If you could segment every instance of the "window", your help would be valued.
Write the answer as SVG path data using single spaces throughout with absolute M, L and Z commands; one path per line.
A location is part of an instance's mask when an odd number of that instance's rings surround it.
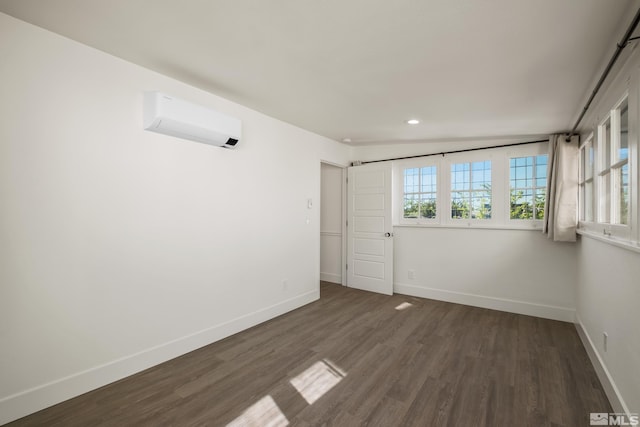
M 580 149 L 580 178 L 579 182 L 580 192 L 580 198 L 581 202 L 580 207 L 580 221 L 593 222 L 594 220 L 594 177 L 595 155 L 593 141 L 593 135 L 590 135 Z
M 626 65 L 611 82 L 607 90 L 603 92 L 593 105 L 593 109 L 584 116 L 583 124 L 593 130 L 592 136 L 586 133 L 580 148 L 579 202 L 580 208 L 580 219 L 578 232 L 583 235 L 634 251 L 640 251 L 640 78 L 636 61 Z
M 546 198 L 547 170 L 547 155 L 537 155 L 539 156 L 516 157 L 510 159 L 510 219 L 515 220 L 542 220 L 544 216 L 544 207 Z
M 616 117 L 619 122 L 619 132 L 615 149 L 617 155 L 615 159 L 616 163 L 612 166 L 615 178 L 615 188 L 617 203 L 614 213 L 614 222 L 620 224 L 629 225 L 629 208 L 630 204 L 629 193 L 629 175 L 628 152 L 628 101 L 626 98 L 621 105 L 616 111 Z
M 629 208 L 630 204 L 629 193 L 628 132 L 628 101 L 625 97 L 598 128 L 598 146 L 600 165 L 598 173 L 599 181 L 598 213 L 597 222 L 601 223 L 626 226 L 629 222 Z M 587 204 L 587 196 L 583 199 Z M 585 220 L 587 211 L 585 207 Z
M 436 219 L 437 199 L 437 166 L 427 166 L 425 167 L 404 169 L 404 187 L 403 216 L 406 219 L 421 218 L 432 219 Z
M 580 230 L 587 234 L 616 239 L 620 242 L 638 242 L 640 233 L 631 226 L 632 221 L 637 220 L 638 216 L 633 214 L 638 202 L 634 198 L 634 192 L 632 187 L 636 185 L 637 167 L 631 159 L 634 147 L 637 147 L 637 139 L 629 139 L 629 91 L 609 110 L 597 126 L 595 134 L 588 137 L 580 149 Z
M 476 150 L 398 160 L 393 162 L 393 224 L 398 226 L 417 227 L 483 228 L 532 229 L 541 229 L 545 198 L 548 142 L 544 141 L 535 143 Z
M 491 183 L 491 161 L 478 161 L 480 162 L 458 163 L 451 164 L 451 219 L 490 219 L 492 212 Z
M 599 127 L 598 134 L 599 132 L 600 162 L 599 181 L 600 195 L 599 206 L 598 221 L 604 223 L 610 223 L 611 217 L 611 193 L 610 189 L 611 185 L 611 116 Z

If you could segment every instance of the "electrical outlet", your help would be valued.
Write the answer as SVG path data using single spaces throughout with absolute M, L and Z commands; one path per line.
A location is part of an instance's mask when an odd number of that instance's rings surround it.
M 282 290 L 283 292 L 288 290 L 288 282 L 285 278 L 283 281 L 282 279 Z
M 408 279 L 412 280 L 415 279 L 415 270 L 411 269 L 409 269 L 408 272 Z
M 604 352 L 607 352 L 608 348 L 608 334 L 605 332 L 603 332 L 603 346 Z

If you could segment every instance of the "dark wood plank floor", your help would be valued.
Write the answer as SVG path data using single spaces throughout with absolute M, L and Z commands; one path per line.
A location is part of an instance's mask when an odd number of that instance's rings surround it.
M 610 412 L 611 408 L 572 324 L 399 295 L 389 297 L 322 283 L 319 301 L 228 338 L 115 383 L 16 421 L 11 426 L 161 426 L 288 425 L 311 426 L 587 426 L 589 412 Z

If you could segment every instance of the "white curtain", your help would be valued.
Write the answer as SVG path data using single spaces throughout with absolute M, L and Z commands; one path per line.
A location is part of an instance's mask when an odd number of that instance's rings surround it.
M 550 135 L 549 148 L 547 179 L 547 199 L 545 207 L 543 226 L 543 233 L 547 234 L 548 238 L 556 241 L 575 242 L 578 217 L 578 167 L 579 157 L 578 136 L 573 136 L 570 142 L 566 142 L 566 135 Z

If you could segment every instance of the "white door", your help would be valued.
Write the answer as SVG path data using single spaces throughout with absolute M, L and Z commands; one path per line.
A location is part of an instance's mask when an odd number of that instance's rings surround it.
M 386 162 L 353 167 L 348 169 L 348 228 L 347 286 L 355 288 L 389 295 L 393 294 L 393 242 L 391 214 L 391 163 Z

